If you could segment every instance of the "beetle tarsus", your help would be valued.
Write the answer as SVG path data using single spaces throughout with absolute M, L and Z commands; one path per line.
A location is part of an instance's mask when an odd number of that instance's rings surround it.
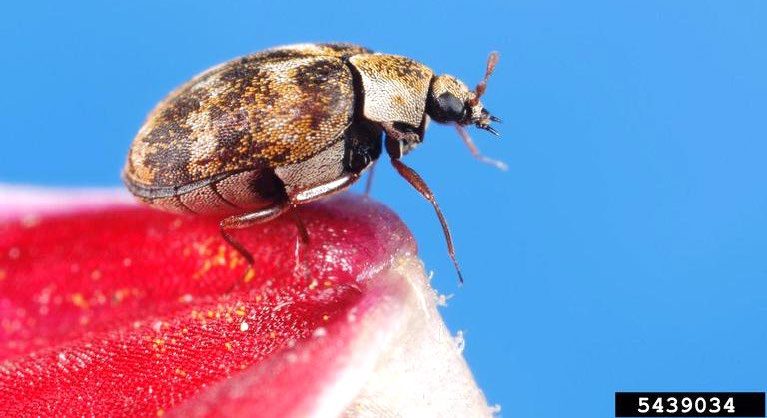
M 252 254 L 237 240 L 222 226 L 220 228 L 220 233 L 223 239 L 245 259 L 246 263 L 246 269 L 241 279 L 243 282 L 247 282 L 254 273 L 254 259 Z M 234 282 L 227 292 L 231 292 L 236 286 L 237 282 Z
M 307 228 L 305 224 L 299 214 L 296 208 L 294 208 L 291 211 L 292 216 L 302 243 L 308 246 L 310 239 Z
M 252 255 L 241 242 L 236 239 L 229 232 L 229 230 L 246 228 L 253 225 L 274 219 L 283 213 L 289 207 L 284 204 L 278 204 L 258 211 L 240 215 L 231 216 L 222 220 L 219 225 L 222 238 L 246 260 L 247 268 L 242 279 L 246 282 L 250 280 L 254 273 L 254 259 Z
M 460 284 L 463 284 L 464 280 L 457 260 L 455 255 L 455 251 L 451 233 L 448 224 L 432 192 L 422 178 L 413 169 L 406 165 L 398 159 L 392 158 L 391 163 L 400 175 L 406 180 L 427 200 L 431 203 L 441 224 L 446 241 L 449 255 L 455 267 L 459 280 Z
M 246 261 L 249 267 L 252 267 L 254 264 L 254 259 L 251 253 L 237 240 L 225 229 L 221 226 L 220 231 L 222 238 L 240 254 Z

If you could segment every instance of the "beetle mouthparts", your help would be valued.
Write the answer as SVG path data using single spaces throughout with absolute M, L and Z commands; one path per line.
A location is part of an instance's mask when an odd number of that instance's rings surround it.
M 494 135 L 499 136 L 499 132 L 497 130 L 490 126 L 490 122 L 496 122 L 500 123 L 501 119 L 493 115 L 487 110 L 483 108 L 479 119 L 475 124 L 475 126 L 481 129 L 488 131 Z
M 500 134 L 496 129 L 489 125 L 481 124 L 477 124 L 476 126 L 481 129 L 485 130 L 496 136 L 500 136 Z
M 498 117 L 491 114 L 487 109 L 483 108 L 481 112 L 482 119 L 486 119 L 491 121 L 494 122 L 502 123 L 502 119 Z

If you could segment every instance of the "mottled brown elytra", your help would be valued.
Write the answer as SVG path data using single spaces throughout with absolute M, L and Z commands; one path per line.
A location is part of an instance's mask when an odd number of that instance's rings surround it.
M 271 220 L 298 206 L 344 190 L 358 180 L 364 170 L 372 167 L 381 153 L 382 132 L 392 165 L 434 208 L 443 228 L 450 256 L 462 281 L 448 226 L 430 189 L 417 173 L 401 161 L 401 157 L 421 143 L 429 120 L 453 124 L 475 157 L 500 168 L 505 165 L 482 156 L 463 127 L 471 124 L 497 135 L 489 123 L 500 120 L 488 113 L 479 100 L 497 61 L 497 53 L 490 53 L 484 79 L 473 90 L 451 75 L 436 75 L 423 64 L 402 56 L 374 53 L 366 48 L 350 44 L 301 44 L 270 49 L 230 61 L 207 70 L 175 90 L 153 110 L 133 141 L 123 173 L 124 182 L 132 193 L 146 203 L 173 212 L 227 216 L 220 223 L 222 236 L 252 264 L 252 255 L 227 231 Z M 300 219 L 295 216 L 302 237 L 308 237 Z

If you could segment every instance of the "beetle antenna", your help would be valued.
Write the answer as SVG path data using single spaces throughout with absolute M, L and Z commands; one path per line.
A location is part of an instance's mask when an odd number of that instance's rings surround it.
M 451 233 L 446 220 L 433 194 L 423 179 L 411 168 L 406 165 L 398 159 L 392 158 L 391 163 L 401 176 L 406 180 L 427 200 L 431 203 L 438 217 L 441 224 L 446 241 L 449 255 L 454 265 L 461 285 L 463 284 L 464 280 L 458 263 L 456 257 Z
M 476 105 L 479 101 L 480 97 L 484 94 L 487 86 L 487 81 L 494 71 L 496 65 L 499 59 L 499 55 L 497 51 L 493 51 L 489 54 L 487 62 L 485 74 L 483 78 L 477 85 L 475 88 L 475 97 L 469 101 L 471 106 Z

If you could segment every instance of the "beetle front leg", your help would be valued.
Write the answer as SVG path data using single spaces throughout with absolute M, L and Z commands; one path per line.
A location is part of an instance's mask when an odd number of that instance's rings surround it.
M 458 263 L 456 258 L 452 236 L 448 224 L 432 192 L 423 179 L 411 168 L 398 159 L 391 157 L 391 163 L 400 175 L 406 180 L 427 200 L 431 203 L 441 224 L 446 241 L 449 255 L 455 267 L 461 284 L 463 283 L 463 277 Z
M 473 141 L 464 127 L 460 125 L 456 124 L 455 126 L 458 133 L 461 138 L 466 145 L 469 149 L 474 158 L 482 162 L 493 166 L 503 171 L 507 171 L 508 167 L 504 162 L 497 160 L 492 159 L 483 155 Z

